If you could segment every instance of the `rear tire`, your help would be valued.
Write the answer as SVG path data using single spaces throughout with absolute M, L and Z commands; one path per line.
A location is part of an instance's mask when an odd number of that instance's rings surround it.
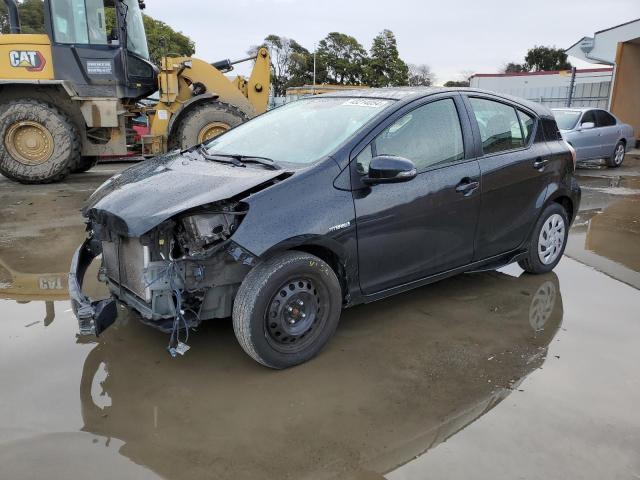
M 236 336 L 241 346 L 248 355 L 261 364 L 274 369 L 282 369 L 308 361 L 320 352 L 334 332 L 338 324 L 342 307 L 342 295 L 339 281 L 331 267 L 319 258 L 302 252 L 290 251 L 277 256 L 257 265 L 244 279 L 236 296 L 233 309 L 233 325 Z
M 198 105 L 184 115 L 176 129 L 170 140 L 170 145 L 172 149 L 179 148 L 183 150 L 187 149 L 211 139 L 248 120 L 247 116 L 237 108 L 222 102 L 215 101 Z
M 63 180 L 80 159 L 80 138 L 76 128 L 68 116 L 55 107 L 44 102 L 31 99 L 21 99 L 12 101 L 0 107 L 0 173 L 13 180 L 27 184 L 49 183 Z
M 95 156 L 91 156 L 89 157 L 82 157 L 76 166 L 72 168 L 71 173 L 83 173 L 88 171 L 96 165 L 99 161 L 99 157 Z
M 618 141 L 610 157 L 609 156 L 606 160 L 608 167 L 617 168 L 621 166 L 624 160 L 625 152 L 625 145 L 623 141 Z
M 557 203 L 551 203 L 544 209 L 535 226 L 530 240 L 527 257 L 518 262 L 521 268 L 530 273 L 538 274 L 547 273 L 554 269 L 562 257 L 568 236 L 569 223 L 566 211 L 563 206 Z

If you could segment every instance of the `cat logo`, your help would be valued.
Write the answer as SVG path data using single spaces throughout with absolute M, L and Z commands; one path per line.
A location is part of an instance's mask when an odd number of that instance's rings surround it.
M 26 68 L 27 71 L 32 72 L 37 72 L 42 71 L 46 63 L 44 56 L 38 51 L 20 51 L 14 50 L 9 52 L 10 63 L 13 68 Z

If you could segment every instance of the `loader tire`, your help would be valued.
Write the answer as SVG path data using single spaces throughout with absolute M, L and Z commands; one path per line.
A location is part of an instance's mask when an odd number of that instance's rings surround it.
M 170 148 L 174 149 L 178 148 L 184 150 L 207 141 L 248 120 L 248 116 L 236 107 L 222 102 L 215 101 L 198 105 L 188 112 L 184 114 L 170 139 Z
M 81 157 L 78 163 L 71 169 L 71 173 L 83 173 L 88 171 L 96 165 L 99 161 L 99 157 L 95 156 L 89 156 L 87 157 Z
M 34 184 L 58 182 L 65 178 L 80 160 L 80 137 L 75 126 L 67 115 L 55 107 L 47 103 L 32 99 L 18 99 L 0 106 L 0 173 L 11 179 L 24 184 Z

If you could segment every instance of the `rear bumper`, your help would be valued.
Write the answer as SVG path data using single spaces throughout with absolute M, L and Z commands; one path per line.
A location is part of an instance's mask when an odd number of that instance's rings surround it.
M 115 321 L 117 314 L 116 302 L 113 298 L 98 300 L 94 300 L 86 296 L 82 291 L 83 280 L 88 268 L 96 256 L 101 253 L 100 243 L 89 238 L 76 250 L 72 260 L 68 283 L 72 309 L 78 320 L 80 335 L 93 335 L 98 336 Z

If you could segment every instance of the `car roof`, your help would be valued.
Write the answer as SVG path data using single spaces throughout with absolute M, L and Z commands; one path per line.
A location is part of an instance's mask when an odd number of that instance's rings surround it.
M 531 110 L 540 116 L 552 116 L 551 111 L 543 105 L 522 98 L 500 93 L 497 93 L 486 90 L 463 87 L 389 87 L 385 88 L 373 88 L 346 90 L 322 94 L 322 97 L 376 98 L 381 99 L 390 99 L 399 101 L 403 103 L 408 103 L 414 100 L 436 94 L 449 92 L 474 93 L 480 93 L 504 99 L 518 104 Z
M 566 111 L 583 112 L 591 110 L 604 110 L 604 109 L 596 107 L 555 107 L 550 110 L 555 111 Z

